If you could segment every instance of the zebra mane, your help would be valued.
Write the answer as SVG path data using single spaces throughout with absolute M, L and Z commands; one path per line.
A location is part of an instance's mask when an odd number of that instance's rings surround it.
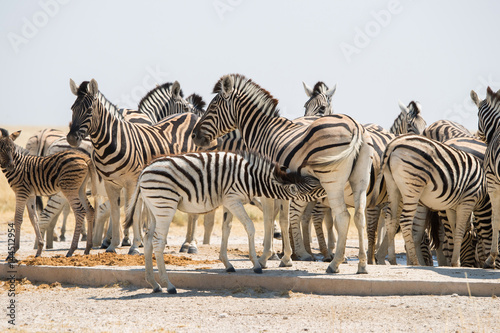
M 324 82 L 320 81 L 318 81 L 313 88 L 311 98 L 323 93 L 323 94 L 327 92 L 325 91 L 328 91 L 328 87 Z
M 143 108 L 144 103 L 155 94 L 157 93 L 161 93 L 161 95 L 171 95 L 171 88 L 173 84 L 174 83 L 168 82 L 158 86 L 151 90 L 143 97 L 139 103 L 138 108 L 139 111 Z M 184 95 L 181 88 L 180 92 L 180 96 L 184 98 Z
M 391 125 L 390 132 L 393 134 L 402 134 L 401 130 L 404 126 L 404 132 L 402 133 L 406 132 L 407 124 L 407 118 L 408 114 L 405 110 L 401 110 L 400 114 L 398 115 L 394 121 L 392 127 Z
M 192 94 L 186 98 L 186 101 L 193 105 L 194 109 L 201 115 L 204 114 L 205 110 L 206 103 L 203 100 L 201 96 L 194 93 Z
M 234 80 L 234 91 L 246 96 L 246 98 L 252 101 L 257 104 L 257 109 L 269 116 L 274 117 L 279 117 L 279 109 L 277 108 L 278 100 L 273 97 L 270 93 L 251 80 L 240 74 L 231 74 L 228 76 L 232 76 Z M 225 76 L 224 76 L 214 85 L 213 93 L 217 94 L 222 92 L 222 82 Z
M 83 81 L 78 88 L 77 95 L 80 96 L 85 96 L 87 94 L 88 90 L 89 81 Z

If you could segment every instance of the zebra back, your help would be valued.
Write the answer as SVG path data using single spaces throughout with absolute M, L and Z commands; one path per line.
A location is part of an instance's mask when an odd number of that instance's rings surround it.
M 48 147 L 56 140 L 66 135 L 62 131 L 55 129 L 51 129 L 47 128 L 37 132 L 32 136 L 28 140 L 25 147 L 31 155 L 42 156 L 46 156 Z
M 139 112 L 144 114 L 151 120 L 152 124 L 156 124 L 163 119 L 168 116 L 175 114 L 194 111 L 193 105 L 187 102 L 183 97 L 184 95 L 177 80 L 173 83 L 169 82 L 155 88 L 148 92 L 146 96 L 142 98 L 139 104 L 138 109 Z M 198 106 L 200 106 L 200 102 L 198 101 Z
M 450 139 L 457 138 L 467 137 L 468 138 L 474 138 L 473 134 L 462 125 L 458 123 L 448 120 L 438 120 L 430 125 L 423 131 L 423 135 L 429 138 L 437 141 L 444 142 Z

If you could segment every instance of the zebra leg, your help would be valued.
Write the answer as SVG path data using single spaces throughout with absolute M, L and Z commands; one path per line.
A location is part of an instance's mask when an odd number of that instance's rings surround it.
M 386 212 L 386 216 L 385 223 L 386 227 L 388 259 L 390 264 L 393 265 L 397 265 L 396 259 L 394 238 L 396 233 L 399 220 L 399 216 L 400 210 L 399 210 L 401 199 L 401 194 L 398 188 L 390 171 L 386 170 L 384 173 L 384 175 L 386 182 L 388 201 L 388 206 Z
M 414 197 L 410 197 L 406 195 L 403 195 L 403 205 L 401 213 L 400 221 L 400 225 L 404 240 L 407 254 L 408 263 L 411 265 L 419 266 L 419 261 L 417 257 L 417 253 L 415 244 L 413 236 L 413 222 L 415 217 L 419 202 L 420 197 L 420 193 L 414 195 Z
M 110 204 L 110 214 L 111 218 L 112 232 L 111 243 L 106 250 L 106 252 L 111 252 L 116 253 L 116 248 L 120 246 L 121 233 L 120 216 L 120 206 L 119 204 L 121 188 L 118 187 L 108 182 L 105 182 L 106 193 L 107 193 Z
M 371 265 L 375 263 L 375 249 L 377 233 L 378 224 L 380 213 L 380 207 L 376 207 L 366 208 L 367 228 L 368 247 L 367 254 L 368 260 L 368 264 Z
M 31 222 L 35 232 L 38 245 L 36 256 L 36 257 L 40 257 L 43 247 L 44 244 L 43 239 L 40 230 L 38 220 L 38 216 L 36 208 L 36 201 L 35 197 L 30 197 L 27 201 L 26 205 L 27 205 L 29 216 Z
M 95 222 L 95 226 L 93 234 L 93 246 L 97 247 L 101 245 L 103 239 L 104 227 L 106 220 L 109 219 L 110 214 L 109 203 L 108 201 L 105 202 L 95 206 L 97 206 Z
M 289 230 L 290 228 L 289 221 L 291 201 L 287 200 L 280 200 L 280 219 L 279 217 L 280 224 L 280 228 L 282 231 L 282 240 L 283 254 L 279 267 L 292 267 L 292 262 L 291 258 L 292 254 L 292 248 L 290 238 Z
M 168 207 L 163 206 L 161 210 L 161 215 L 156 213 L 156 225 L 154 234 L 153 239 L 153 247 L 156 259 L 159 275 L 160 281 L 160 285 L 167 287 L 167 292 L 170 294 L 176 294 L 177 292 L 175 286 L 169 281 L 165 266 L 164 256 L 163 255 L 165 247 L 166 242 L 166 238 L 168 234 L 169 227 L 177 209 L 177 203 L 169 203 Z
M 263 197 L 262 196 L 261 201 L 263 209 L 264 225 L 264 247 L 262 256 L 259 258 L 259 262 L 262 268 L 266 268 L 267 260 L 272 256 L 273 252 L 273 235 L 274 213 L 274 199 L 271 199 Z M 285 238 L 285 235 L 282 236 Z
M 334 218 L 333 218 L 331 209 L 328 207 L 325 212 L 325 216 L 324 220 L 325 222 L 325 226 L 327 230 L 328 242 L 328 255 L 325 260 L 323 257 L 323 261 L 325 261 L 329 262 L 333 259 L 335 246 L 337 241 L 335 236 L 334 227 L 336 230 L 336 224 Z
M 312 214 L 312 220 L 315 230 L 317 238 L 320 251 L 323 256 L 323 262 L 330 262 L 333 258 L 333 254 L 332 252 L 335 245 L 335 237 L 333 233 L 333 220 L 330 208 L 323 204 L 323 203 L 319 201 L 314 204 Z M 323 221 L 325 221 L 325 225 L 327 230 L 328 238 L 328 245 L 327 245 L 323 231 Z
M 377 239 L 375 247 L 375 261 L 377 265 L 386 265 L 385 259 L 387 255 L 388 249 L 388 242 L 386 226 L 385 219 L 387 212 L 388 206 L 386 205 L 381 209 L 381 213 L 379 216 L 377 230 Z
M 198 249 L 196 243 L 196 232 L 198 215 L 196 214 L 188 214 L 188 219 L 186 237 L 184 242 L 181 247 L 180 252 L 185 252 L 194 254 L 198 253 Z
M 55 227 L 58 218 L 62 210 L 62 206 L 61 202 L 62 200 L 66 201 L 62 194 L 57 194 L 49 198 L 47 204 L 40 214 L 39 225 L 42 236 L 42 239 L 46 233 L 46 248 L 49 249 L 53 248 L 53 231 Z M 35 250 L 37 247 L 37 243 L 35 243 Z
M 73 210 L 75 218 L 75 228 L 73 238 L 71 243 L 70 248 L 65 257 L 71 257 L 76 249 L 77 249 L 82 227 L 85 217 L 85 209 L 83 205 L 78 196 L 73 195 L 75 194 L 69 193 L 70 194 L 64 193 Z
M 298 260 L 303 261 L 312 261 L 313 259 L 312 255 L 306 250 L 303 237 L 300 228 L 300 219 L 302 215 L 308 204 L 308 202 L 297 200 L 292 200 L 293 204 L 290 207 L 290 215 L 289 213 L 291 234 L 293 241 L 293 250 L 294 254 Z M 283 231 L 283 225 L 282 228 Z
M 413 221 L 412 228 L 413 240 L 415 245 L 416 254 L 419 265 L 423 266 L 427 266 L 428 263 L 424 257 L 424 251 L 427 252 L 429 251 L 428 248 L 423 251 L 421 246 L 426 246 L 421 244 L 424 242 L 424 236 L 426 236 L 425 229 L 426 218 L 428 210 L 425 206 L 419 204 L 416 209 L 416 212 Z
M 87 221 L 88 236 L 86 240 L 86 247 L 84 252 L 84 256 L 89 254 L 91 249 L 92 249 L 92 238 L 93 228 L 95 217 L 95 213 L 94 209 L 87 198 L 86 193 L 86 185 L 82 186 L 83 190 L 80 193 L 79 198 L 85 210 L 85 217 Z M 84 223 L 81 224 L 84 225 Z
M 313 256 L 311 248 L 310 225 L 312 212 L 317 202 L 309 202 L 306 206 L 306 207 L 300 219 L 301 228 L 303 239 L 305 250 L 312 256 Z M 321 219 L 323 219 L 323 214 L 321 214 Z M 324 238 L 323 236 L 323 240 L 324 242 Z
M 17 262 L 17 259 L 15 257 L 15 253 L 19 250 L 20 246 L 20 237 L 21 227 L 23 220 L 23 215 L 27 200 L 27 197 L 21 196 L 16 193 L 16 205 L 14 221 L 15 225 L 14 249 L 14 251 L 10 251 L 8 255 L 6 260 L 9 262 Z
M 495 268 L 497 259 L 499 252 L 499 242 L 500 220 L 500 184 L 496 183 L 491 185 L 488 181 L 488 191 L 490 198 L 491 202 L 492 214 L 492 238 L 490 253 L 484 264 L 484 268 Z
M 234 266 L 230 263 L 227 254 L 228 244 L 228 240 L 232 226 L 233 214 L 225 207 L 223 207 L 223 216 L 222 235 L 221 246 L 220 251 L 219 258 L 223 263 L 226 269 L 226 272 L 235 272 Z
M 149 221 L 149 225 L 145 237 L 144 253 L 145 257 L 145 276 L 146 280 L 153 288 L 153 292 L 161 292 L 161 286 L 157 282 L 154 277 L 153 264 L 153 238 L 155 231 L 156 221 L 152 213 Z
M 211 235 L 213 231 L 215 220 L 215 210 L 204 215 L 204 233 L 203 244 L 209 245 L 210 241 Z
M 452 267 L 460 267 L 460 259 L 461 249 L 462 243 L 467 225 L 470 220 L 470 216 L 472 212 L 472 207 L 471 203 L 466 202 L 466 203 L 461 204 L 456 208 L 455 215 L 456 220 L 455 223 L 455 229 L 453 234 L 453 238 L 454 244 L 452 258 L 451 263 Z
M 111 217 L 109 217 L 107 221 L 107 229 L 105 237 L 101 245 L 101 249 L 106 249 L 110 246 L 111 242 L 112 234 L 112 224 Z
M 60 241 L 64 241 L 66 240 L 65 236 L 66 228 L 68 217 L 70 213 L 70 208 L 69 204 L 66 203 L 62 205 L 63 220 L 61 228 L 61 233 L 59 239 Z M 66 201 L 66 200 L 63 196 L 61 199 L 62 201 Z
M 262 273 L 262 268 L 257 258 L 255 246 L 255 229 L 253 221 L 250 218 L 244 208 L 243 204 L 239 200 L 229 202 L 226 206 L 231 213 L 238 218 L 243 225 L 246 231 L 248 236 L 249 248 L 249 253 L 250 259 L 254 266 L 253 269 L 254 272 L 260 274 Z

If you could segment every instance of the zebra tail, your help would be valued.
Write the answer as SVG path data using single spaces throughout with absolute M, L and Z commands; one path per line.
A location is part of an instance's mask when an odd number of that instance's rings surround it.
M 306 165 L 312 166 L 316 169 L 323 169 L 327 170 L 332 168 L 335 164 L 348 158 L 353 156 L 353 159 L 356 159 L 363 143 L 364 143 L 363 136 L 363 131 L 358 130 L 351 141 L 348 147 L 340 153 L 336 155 L 330 156 L 320 157 L 306 163 Z
M 129 203 L 129 205 L 127 208 L 126 216 L 124 224 L 124 228 L 129 228 L 133 225 L 134 221 L 134 217 L 136 206 L 137 206 L 140 194 L 140 188 L 139 181 L 136 186 L 136 188 L 133 194 Z
M 388 160 L 389 156 L 392 151 L 391 144 L 389 143 L 386 147 L 382 158 L 380 167 L 374 187 L 370 202 L 366 204 L 369 207 L 373 207 L 380 203 L 378 201 L 380 194 L 380 188 L 381 190 L 382 181 L 384 177 L 384 170 L 388 162 Z
M 437 211 L 432 211 L 429 209 L 426 216 L 426 220 L 425 225 L 428 225 L 431 238 L 431 242 L 430 245 L 432 249 L 438 249 L 440 245 L 439 231 L 440 221 L 439 215 Z

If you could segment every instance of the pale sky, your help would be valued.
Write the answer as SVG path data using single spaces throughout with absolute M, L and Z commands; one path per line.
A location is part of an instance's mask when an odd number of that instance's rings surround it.
M 429 124 L 439 119 L 453 119 L 474 130 L 477 126 L 477 111 L 468 97 L 473 88 L 483 98 L 488 85 L 500 90 L 500 19 L 500 1 L 289 1 L 210 0 L 206 1 L 42 0 L 38 1 L 0 1 L 0 52 L 2 109 L 0 124 L 11 125 L 66 126 L 71 118 L 71 106 L 75 98 L 69 90 L 69 78 L 78 83 L 95 77 L 102 93 L 120 107 L 136 108 L 141 97 L 156 84 L 178 80 L 186 96 L 194 92 L 202 95 L 207 103 L 212 99 L 212 87 L 223 74 L 239 73 L 251 78 L 278 99 L 282 115 L 291 119 L 302 116 L 306 99 L 302 84 L 302 80 L 312 87 L 318 80 L 338 87 L 333 100 L 333 111 L 350 115 L 361 123 L 377 123 L 388 129 L 399 112 L 398 99 L 407 105 L 412 99 L 421 102 L 423 116 Z

